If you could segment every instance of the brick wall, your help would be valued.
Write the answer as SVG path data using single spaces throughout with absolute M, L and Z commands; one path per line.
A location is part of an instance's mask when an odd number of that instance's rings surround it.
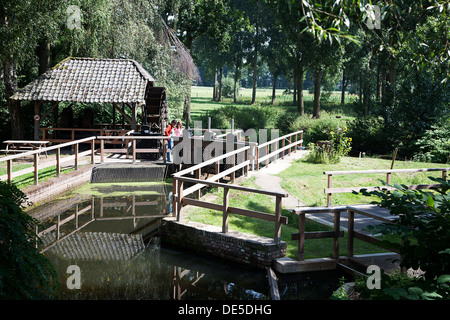
M 272 266 L 272 260 L 278 258 L 286 256 L 286 252 L 287 244 L 282 241 L 279 248 L 274 242 L 272 238 L 260 237 L 234 231 L 230 231 L 226 234 L 221 233 L 221 228 L 194 222 L 178 222 L 173 218 L 164 218 L 161 227 L 162 241 L 200 253 L 213 256 L 258 268 L 264 268 L 267 266 Z

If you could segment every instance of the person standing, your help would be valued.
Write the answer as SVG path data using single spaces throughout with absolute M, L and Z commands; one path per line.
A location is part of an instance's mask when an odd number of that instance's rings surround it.
M 167 127 L 164 132 L 164 135 L 167 136 L 172 136 L 173 134 L 174 129 L 177 123 L 177 121 L 176 120 L 172 120 L 172 121 Z M 173 139 L 169 139 L 167 140 L 168 146 L 167 157 L 167 161 L 171 162 L 172 160 L 172 153 L 173 143 Z
M 174 129 L 174 136 L 181 137 L 182 135 L 183 128 L 182 123 L 181 121 L 178 121 L 175 128 Z

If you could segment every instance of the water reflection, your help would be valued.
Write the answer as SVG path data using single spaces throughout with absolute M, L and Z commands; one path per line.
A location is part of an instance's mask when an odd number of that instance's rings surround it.
M 41 224 L 37 232 L 42 241 L 40 249 L 50 260 L 57 270 L 61 289 L 61 299 L 134 299 L 168 300 L 173 299 L 269 299 L 267 281 L 263 272 L 224 261 L 210 260 L 163 245 L 158 234 L 161 218 L 171 214 L 170 200 L 171 194 L 171 187 L 167 186 L 157 191 L 146 194 L 135 193 L 118 196 L 109 196 L 104 192 L 97 196 L 75 194 L 33 210 L 32 214 L 40 220 Z M 66 284 L 72 274 L 67 272 L 70 265 L 77 265 L 80 269 L 81 289 L 70 289 Z

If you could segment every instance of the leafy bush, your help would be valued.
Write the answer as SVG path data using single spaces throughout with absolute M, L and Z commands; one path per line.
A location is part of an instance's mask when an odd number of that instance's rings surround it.
M 14 185 L 7 182 L 0 181 L 0 295 L 0 299 L 50 299 L 55 297 L 58 289 L 57 277 L 53 267 L 47 258 L 36 249 L 38 242 L 36 238 L 35 229 L 37 221 L 24 212 L 22 205 L 26 199 L 25 195 Z
M 349 135 L 351 135 L 353 139 L 352 143 L 353 149 L 359 152 L 363 152 L 375 154 L 384 154 L 392 151 L 392 146 L 386 143 L 386 139 L 384 131 L 384 120 L 380 117 L 365 117 L 363 118 L 358 118 L 352 121 L 348 125 L 348 129 Z
M 310 143 L 309 145 L 312 150 L 305 160 L 309 161 L 307 162 L 328 164 L 329 163 L 339 163 L 340 159 L 348 154 L 351 150 L 351 144 L 352 138 L 345 137 L 347 128 L 339 128 L 335 131 L 330 132 L 331 137 L 331 141 L 323 141 L 315 143 Z
M 448 120 L 443 121 L 439 124 L 434 126 L 429 130 L 426 131 L 422 138 L 416 141 L 415 145 L 421 150 L 414 155 L 414 159 L 418 161 L 428 162 L 449 163 L 450 161 L 450 118 L 446 119 Z
M 389 247 L 397 249 L 401 257 L 400 267 L 405 268 L 419 269 L 425 272 L 423 277 L 405 280 L 405 277 L 393 277 L 385 276 L 381 291 L 375 291 L 370 294 L 371 297 L 384 297 L 388 296 L 398 299 L 448 299 L 450 291 L 450 231 L 450 183 L 444 180 L 429 177 L 442 185 L 434 191 L 410 190 L 404 185 L 393 185 L 397 189 L 391 192 L 381 191 L 363 192 L 367 195 L 376 195 L 381 199 L 379 203 L 381 207 L 390 208 L 391 214 L 396 217 L 395 224 L 383 224 L 368 227 L 368 230 L 374 233 L 378 232 L 387 235 L 396 235 L 402 239 L 402 244 L 389 240 L 383 240 Z

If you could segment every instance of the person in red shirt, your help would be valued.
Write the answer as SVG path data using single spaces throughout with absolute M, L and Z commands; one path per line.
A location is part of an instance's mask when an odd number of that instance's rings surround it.
M 172 120 L 172 121 L 167 127 L 164 132 L 164 135 L 167 136 L 171 136 L 173 132 L 173 130 L 176 126 L 177 122 L 176 120 Z M 167 161 L 171 162 L 172 160 L 172 153 L 173 143 L 173 139 L 168 139 L 168 148 L 167 157 Z

